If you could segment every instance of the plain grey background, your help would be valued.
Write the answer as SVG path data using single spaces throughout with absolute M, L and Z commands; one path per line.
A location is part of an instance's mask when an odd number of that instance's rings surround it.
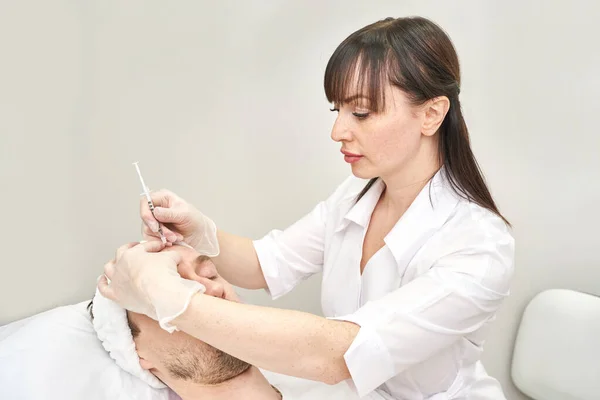
M 517 268 L 512 295 L 505 304 L 488 341 L 484 362 L 489 372 L 501 380 L 509 399 L 523 399 L 510 382 L 509 372 L 512 347 L 521 312 L 533 295 L 546 288 L 569 288 L 600 294 L 600 265 L 597 257 L 600 191 L 600 137 L 597 126 L 600 94 L 599 7 L 597 2 L 525 1 L 246 1 L 17 1 L 0 0 L 0 157 L 2 280 L 0 286 L 0 325 L 57 306 L 91 298 L 98 274 L 120 244 L 139 239 L 138 197 L 140 189 L 132 163 L 137 160 L 151 189 L 169 188 L 195 204 L 225 230 L 257 238 L 274 228 L 284 228 L 305 214 L 351 172 L 329 136 L 333 118 L 321 86 L 326 62 L 341 40 L 364 25 L 389 16 L 423 15 L 439 23 L 453 38 L 462 64 L 462 102 L 475 151 L 500 207 L 514 225 L 517 242 Z M 315 277 L 275 304 L 263 293 L 241 292 L 247 301 L 320 313 L 319 277 Z

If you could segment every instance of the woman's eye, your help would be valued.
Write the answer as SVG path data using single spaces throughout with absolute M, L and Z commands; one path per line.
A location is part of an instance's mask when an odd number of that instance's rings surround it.
M 359 119 L 364 119 L 368 117 L 370 113 L 371 112 L 353 112 L 352 115 Z M 339 108 L 334 108 L 336 107 L 332 108 L 329 110 L 333 112 L 338 112 L 340 111 Z

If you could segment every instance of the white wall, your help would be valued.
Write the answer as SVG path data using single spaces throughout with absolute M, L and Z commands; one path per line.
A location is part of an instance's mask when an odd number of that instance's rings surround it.
M 0 324 L 53 307 L 89 298 L 103 266 L 118 245 L 138 238 L 137 200 L 140 189 L 131 162 L 138 161 L 151 188 L 168 187 L 197 205 L 224 229 L 256 238 L 275 227 L 283 228 L 305 213 L 349 173 L 328 133 L 333 119 L 323 94 L 322 79 L 327 59 L 340 41 L 361 26 L 387 16 L 422 15 L 438 21 L 453 38 L 463 66 L 462 100 L 474 147 L 500 206 L 514 224 L 517 241 L 517 272 L 512 295 L 501 312 L 485 353 L 486 368 L 503 382 L 509 399 L 523 399 L 509 381 L 509 363 L 516 327 L 525 304 L 536 292 L 554 286 L 600 293 L 600 262 L 594 257 L 600 219 L 596 209 L 600 199 L 600 136 L 597 132 L 600 89 L 600 53 L 597 46 L 599 5 L 578 2 L 381 1 L 376 2 L 324 1 L 180 2 L 149 1 L 45 2 L 0 0 L 0 189 L 2 272 L 0 287 Z M 318 277 L 275 304 L 320 313 Z M 263 294 L 243 292 L 248 301 L 272 305 Z

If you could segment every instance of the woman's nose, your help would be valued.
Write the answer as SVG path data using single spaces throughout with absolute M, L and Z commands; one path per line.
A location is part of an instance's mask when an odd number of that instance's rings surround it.
M 331 135 L 332 140 L 338 142 L 345 141 L 349 141 L 351 138 L 351 133 L 347 125 L 342 118 L 339 114 L 332 128 Z

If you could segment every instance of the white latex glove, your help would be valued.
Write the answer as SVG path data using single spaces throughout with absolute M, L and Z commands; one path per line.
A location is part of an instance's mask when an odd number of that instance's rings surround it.
M 191 246 L 202 255 L 216 257 L 219 253 L 219 246 L 217 238 L 217 229 L 215 223 L 199 211 L 192 205 L 171 192 L 165 189 L 155 192 L 151 192 L 152 201 L 155 207 L 153 215 L 145 198 L 140 199 L 140 214 L 143 222 L 142 233 L 146 240 L 158 237 L 158 222 L 163 226 L 163 232 L 168 242 L 173 243 L 177 241 L 183 241 Z
M 177 272 L 177 265 L 181 261 L 181 257 L 178 253 L 170 251 L 157 253 L 165 247 L 160 241 L 153 240 L 143 243 L 131 243 L 120 247 L 117 251 L 115 259 L 107 263 L 104 268 L 104 274 L 98 279 L 98 289 L 103 296 L 114 301 L 124 308 L 133 312 L 144 314 L 158 321 L 161 327 L 171 333 L 177 329 L 169 324 L 187 309 L 193 295 L 199 292 L 204 293 L 207 289 L 198 282 L 182 278 Z

